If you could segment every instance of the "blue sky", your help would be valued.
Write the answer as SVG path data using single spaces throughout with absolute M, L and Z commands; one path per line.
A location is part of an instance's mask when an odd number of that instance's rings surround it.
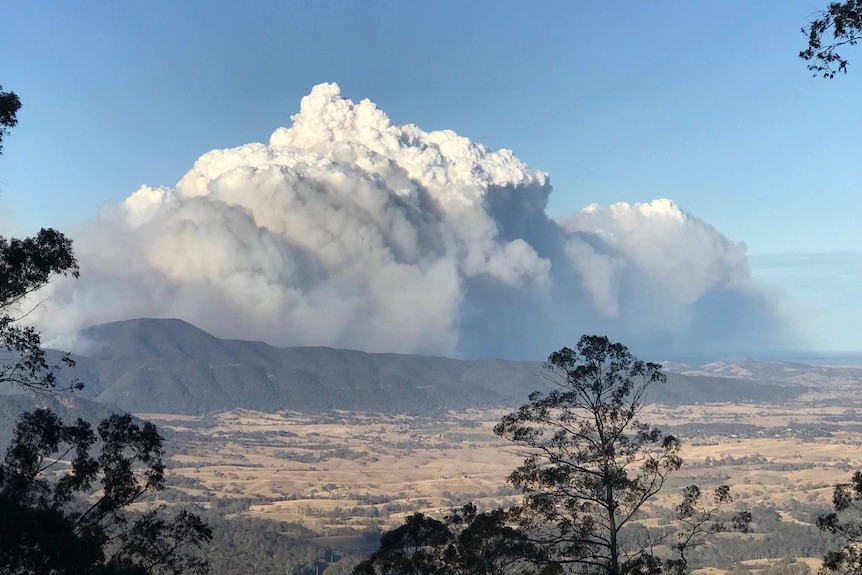
M 409 2 L 200 2 L 96 3 L 26 2 L 7 7 L 0 29 L 0 83 L 19 94 L 24 105 L 0 163 L 0 226 L 17 235 L 48 225 L 66 229 L 95 214 L 103 203 L 120 201 L 142 185 L 174 185 L 204 151 L 268 139 L 275 127 L 288 126 L 302 96 L 320 81 L 336 81 L 347 98 L 372 100 L 397 123 L 414 123 L 427 130 L 448 128 L 493 148 L 508 147 L 532 167 L 549 172 L 554 189 L 548 213 L 559 218 L 590 203 L 644 202 L 665 196 L 748 248 L 755 276 L 777 287 L 786 306 L 811 336 L 804 346 L 825 349 L 862 349 L 861 312 L 855 298 L 862 288 L 859 136 L 862 126 L 858 105 L 862 78 L 862 50 L 849 50 L 851 74 L 829 81 L 812 78 L 796 55 L 806 40 L 799 30 L 821 5 L 810 1 L 772 2 Z

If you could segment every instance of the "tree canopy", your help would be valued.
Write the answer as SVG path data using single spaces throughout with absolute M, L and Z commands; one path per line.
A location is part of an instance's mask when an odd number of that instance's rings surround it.
M 545 367 L 556 388 L 546 394 L 534 392 L 520 409 L 504 417 L 494 431 L 524 449 L 527 459 L 509 475 L 509 483 L 525 492 L 525 501 L 519 512 L 532 537 L 542 543 L 551 559 L 573 571 L 622 575 L 635 573 L 684 572 L 687 567 L 685 550 L 701 542 L 708 535 L 725 527 L 718 519 L 719 508 L 730 501 L 729 489 L 723 485 L 715 494 L 713 504 L 708 504 L 697 486 L 688 488 L 677 511 L 678 528 L 653 533 L 638 524 L 640 509 L 661 490 L 669 475 L 681 467 L 680 441 L 639 420 L 646 390 L 654 383 L 666 381 L 660 365 L 636 360 L 625 346 L 603 336 L 583 335 L 575 349 L 565 348 L 550 355 Z M 667 543 L 670 536 L 677 558 L 660 560 L 651 551 L 659 541 Z M 744 528 L 749 517 L 740 514 L 733 526 Z
M 129 415 L 112 415 L 99 423 L 94 433 L 91 424 L 80 419 L 73 424 L 64 423 L 50 410 L 39 409 L 21 416 L 0 468 L 0 574 L 172 575 L 206 573 L 207 561 L 193 550 L 211 539 L 212 532 L 198 516 L 183 510 L 168 518 L 161 508 L 139 513 L 130 512 L 127 507 L 164 488 L 163 439 L 152 423 L 139 423 Z M 28 390 L 55 391 L 58 366 L 48 363 L 38 330 L 19 323 L 31 310 L 28 297 L 59 275 L 79 276 L 71 240 L 53 229 L 42 229 L 35 237 L 21 239 L 0 237 L 0 382 Z M 0 91 L 0 141 L 16 123 L 20 101 L 14 93 Z M 58 363 L 74 365 L 68 353 Z M 73 382 L 72 388 L 81 388 L 80 382 Z M 98 447 L 98 456 L 90 453 Z
M 819 12 L 802 32 L 808 37 L 808 46 L 798 54 L 801 58 L 808 62 L 808 69 L 816 76 L 832 79 L 838 73 L 847 73 L 848 60 L 839 53 L 839 49 L 857 44 L 862 37 L 862 0 L 846 0 L 842 2 L 831 2 L 825 10 Z
M 410 517 L 403 526 L 383 534 L 379 550 L 355 568 L 352 575 L 441 575 L 445 573 L 503 575 L 514 573 L 553 574 L 565 572 L 613 575 L 682 575 L 688 572 L 688 553 L 719 532 L 728 530 L 747 531 L 752 516 L 746 510 L 731 516 L 722 510 L 732 501 L 729 487 L 722 485 L 710 494 L 693 485 L 685 488 L 671 522 L 653 530 L 643 524 L 642 508 L 662 489 L 671 473 L 681 468 L 680 441 L 639 419 L 647 389 L 654 383 L 666 381 L 660 365 L 636 360 L 625 346 L 602 336 L 584 335 L 574 349 L 564 348 L 550 355 L 545 367 L 556 388 L 547 393 L 534 392 L 520 409 L 503 417 L 494 432 L 520 447 L 527 458 L 509 475 L 509 483 L 524 492 L 524 503 L 509 510 L 497 509 L 479 514 L 471 504 L 440 521 L 419 513 Z
M 0 382 L 34 390 L 52 390 L 55 386 L 57 365 L 49 365 L 42 347 L 40 333 L 32 327 L 21 325 L 20 321 L 30 311 L 26 306 L 26 298 L 47 284 L 54 277 L 60 275 L 78 276 L 79 271 L 70 240 L 54 229 L 42 229 L 35 237 L 21 239 L 0 237 Z M 0 153 L 2 153 L 2 140 L 17 123 L 17 113 L 22 104 L 15 92 L 4 92 L 0 85 Z M 60 361 L 70 366 L 75 363 L 66 355 Z M 72 387 L 81 387 L 76 381 Z
M 89 423 L 79 419 L 73 424 L 64 424 L 52 411 L 39 409 L 21 416 L 0 470 L 0 572 L 12 574 L 33 573 L 115 575 L 205 573 L 207 564 L 202 557 L 184 552 L 211 539 L 211 530 L 196 516 L 182 510 L 168 521 L 158 509 L 132 516 L 124 511 L 129 505 L 164 487 L 163 440 L 152 423 L 139 424 L 129 415 L 114 415 L 100 422 L 95 433 Z M 90 452 L 98 443 L 99 455 Z
M 32 390 L 51 390 L 55 388 L 57 370 L 61 365 L 48 363 L 39 332 L 31 326 L 21 325 L 20 321 L 28 312 L 26 297 L 48 284 L 53 277 L 65 275 L 78 276 L 78 267 L 72 248 L 72 242 L 62 234 L 52 229 L 42 229 L 35 237 L 21 239 L 0 237 L 0 382 Z M 60 364 L 75 365 L 67 353 L 61 359 Z M 80 388 L 80 382 L 73 382 L 73 387 Z
M 9 134 L 9 130 L 17 125 L 17 113 L 21 107 L 21 103 L 19 97 L 13 92 L 9 92 L 3 91 L 2 85 L 0 85 L 0 154 L 3 150 L 3 139 Z
M 355 568 L 352 575 L 532 575 L 558 573 L 557 566 L 547 561 L 540 547 L 534 544 L 524 532 L 509 525 L 508 513 L 501 509 L 480 513 L 472 503 L 449 514 L 441 521 L 419 513 L 410 516 L 403 525 L 382 535 L 379 550 Z
M 862 471 L 856 471 L 849 482 L 836 484 L 833 493 L 833 512 L 817 517 L 817 525 L 824 531 L 838 535 L 847 542 L 840 550 L 827 553 L 824 558 L 823 566 L 825 570 L 841 574 L 856 574 L 862 572 L 862 549 L 860 545 L 862 541 L 862 487 Z

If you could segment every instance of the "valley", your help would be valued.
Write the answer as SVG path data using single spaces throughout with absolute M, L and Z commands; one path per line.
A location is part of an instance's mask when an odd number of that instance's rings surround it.
M 439 515 L 470 500 L 485 508 L 514 505 L 520 496 L 506 485 L 506 476 L 523 459 L 516 449 L 493 434 L 492 428 L 507 409 L 454 411 L 433 417 L 334 411 L 312 415 L 286 411 L 270 413 L 248 410 L 233 410 L 205 416 L 142 414 L 167 432 L 171 440 L 170 481 L 176 488 L 178 500 L 206 505 L 218 498 L 241 501 L 237 516 L 298 524 L 317 534 L 321 541 L 342 541 L 365 531 L 387 530 L 403 523 L 406 516 L 416 511 Z M 682 488 L 693 483 L 705 489 L 731 484 L 735 508 L 754 510 L 754 534 L 726 535 L 743 547 L 783 528 L 815 535 L 814 519 L 829 508 L 835 482 L 848 480 L 853 471 L 862 468 L 862 426 L 859 400 L 848 390 L 812 392 L 791 404 L 722 403 L 669 406 L 649 404 L 643 418 L 682 438 L 684 464 L 646 511 L 645 524 L 661 525 L 678 501 Z M 741 556 L 723 571 L 762 571 L 788 559 L 784 550 L 774 558 Z M 799 548 L 793 569 L 816 568 L 822 551 L 809 554 Z M 710 564 L 722 564 L 713 557 Z
M 67 421 L 80 416 L 94 422 L 117 410 L 154 422 L 166 440 L 167 488 L 133 507 L 139 511 L 163 504 L 195 510 L 213 527 L 215 540 L 208 555 L 215 574 L 240 572 L 283 573 L 287 565 L 297 573 L 349 573 L 352 565 L 376 548 L 381 532 L 397 527 L 416 511 L 442 518 L 451 510 L 472 501 L 481 509 L 518 505 L 522 496 L 505 481 L 526 455 L 493 433 L 494 426 L 534 390 L 549 391 L 555 385 L 538 361 L 466 360 L 395 354 L 373 354 L 319 347 L 277 348 L 260 343 L 218 339 L 182 321 L 143 319 L 96 326 L 87 331 L 88 347 L 77 354 L 75 368 L 61 371 L 61 385 L 80 379 L 86 383 L 83 392 L 27 395 L 10 388 L 0 390 L 0 436 L 7 444 L 17 415 L 35 407 L 50 408 Z M 862 468 L 862 368 L 858 365 L 809 365 L 801 363 L 742 360 L 689 365 L 666 362 L 667 382 L 651 386 L 640 418 L 681 439 L 684 465 L 642 509 L 636 523 L 657 531 L 671 522 L 685 486 L 697 485 L 706 492 L 725 484 L 732 486 L 733 510 L 752 511 L 751 533 L 718 533 L 714 543 L 693 549 L 691 565 L 709 574 L 804 575 L 817 571 L 823 553 L 840 547 L 840 541 L 816 528 L 817 517 L 829 511 L 834 486 Z

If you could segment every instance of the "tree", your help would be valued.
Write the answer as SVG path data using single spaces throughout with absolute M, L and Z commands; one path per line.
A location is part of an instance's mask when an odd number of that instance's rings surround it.
M 403 525 L 382 535 L 379 549 L 367 560 L 359 564 L 353 571 L 353 575 L 436 575 L 444 573 L 443 550 L 450 540 L 448 531 L 444 523 L 416 512 Z
M 509 525 L 508 514 L 502 509 L 479 513 L 473 504 L 454 511 L 440 521 L 419 513 L 413 515 L 401 526 L 384 534 L 381 538 L 380 548 L 367 560 L 359 564 L 353 571 L 354 575 L 493 575 L 556 573 L 556 567 L 544 559 L 540 549 L 530 541 L 523 532 Z
M 72 425 L 64 424 L 52 411 L 40 409 L 23 415 L 18 422 L 13 440 L 0 467 L 0 574 L 50 573 L 55 575 L 84 573 L 117 575 L 205 573 L 206 561 L 194 554 L 184 553 L 188 547 L 196 548 L 211 538 L 211 530 L 196 516 L 183 510 L 167 521 L 157 509 L 132 517 L 122 510 L 143 497 L 163 488 L 162 438 L 152 423 L 137 424 L 130 415 L 114 415 L 102 421 L 94 434 L 90 424 L 80 419 Z M 89 453 L 98 440 L 100 452 L 96 458 Z M 96 483 L 100 489 L 93 494 Z
M 509 483 L 525 492 L 525 499 L 520 511 L 522 519 L 552 559 L 574 571 L 624 575 L 665 570 L 683 572 L 688 564 L 683 551 L 722 526 L 716 514 L 720 505 L 730 500 L 725 487 L 713 506 L 704 505 L 699 488 L 686 492 L 676 515 L 681 523 L 672 541 L 667 530 L 652 534 L 636 528 L 641 508 L 660 491 L 669 475 L 681 467 L 680 441 L 639 420 L 645 392 L 652 383 L 666 381 L 660 365 L 636 360 L 625 346 L 601 336 L 582 336 L 575 349 L 565 348 L 550 355 L 546 365 L 550 379 L 557 387 L 548 393 L 535 392 L 529 396 L 529 402 L 500 421 L 494 432 L 523 448 L 527 459 L 509 475 Z M 678 553 L 675 559 L 658 560 L 651 550 L 661 542 Z
M 841 550 L 827 553 L 824 558 L 822 571 L 846 574 L 857 574 L 862 572 L 862 521 L 859 517 L 862 511 L 862 472 L 856 471 L 852 477 L 850 482 L 837 484 L 833 492 L 833 512 L 817 518 L 817 524 L 820 529 L 838 535 L 848 542 Z
M 160 508 L 133 516 L 127 507 L 164 487 L 163 440 L 152 423 L 137 424 L 130 415 L 114 415 L 102 421 L 94 434 L 90 424 L 80 419 L 72 426 L 64 423 L 50 410 L 38 410 L 21 416 L 0 470 L 0 574 L 54 574 L 126 575 L 204 573 L 208 568 L 205 560 L 185 549 L 198 547 L 212 537 L 209 527 L 197 516 L 182 510 L 168 520 Z M 75 365 L 67 353 L 53 366 L 47 361 L 38 330 L 18 323 L 29 313 L 27 298 L 57 275 L 79 275 L 71 241 L 54 229 L 42 229 L 34 238 L 0 240 L 0 383 L 38 391 L 56 391 L 56 374 L 60 364 Z M 16 115 L 21 103 L 15 94 L 0 91 L 0 141 L 17 122 Z M 97 443 L 101 451 L 97 458 L 89 454 Z M 83 385 L 74 381 L 70 387 L 78 389 Z M 98 482 L 100 491 L 92 492 Z
M 23 306 L 27 297 L 47 284 L 54 276 L 63 275 L 78 276 L 78 266 L 72 248 L 72 241 L 54 229 L 41 229 L 36 237 L 20 239 L 0 237 L 0 363 L 0 382 L 34 390 L 50 390 L 55 388 L 58 365 L 49 365 L 42 347 L 39 333 L 32 327 L 19 325 L 19 321 L 31 311 Z M 15 92 L 4 92 L 0 85 L 0 154 L 2 154 L 2 140 L 17 123 L 17 113 L 22 104 Z M 67 353 L 61 359 L 60 364 L 75 365 Z M 73 382 L 73 387 L 80 387 L 79 382 Z
M 511 526 L 509 516 L 506 510 L 498 508 L 478 514 L 475 506 L 469 504 L 447 516 L 446 522 L 453 534 L 453 541 L 447 549 L 447 561 L 453 568 L 452 572 L 467 575 L 505 575 L 511 573 L 523 574 L 540 573 L 550 575 L 558 572 L 558 566 L 547 559 L 542 550 L 531 541 L 524 532 Z
M 722 520 L 719 514 L 722 506 L 732 502 L 729 486 L 722 485 L 715 489 L 711 498 L 705 498 L 701 489 L 694 484 L 683 489 L 683 497 L 675 512 L 675 518 L 678 522 L 678 526 L 673 532 L 673 538 L 666 542 L 677 557 L 665 559 L 660 568 L 677 575 L 688 573 L 688 553 L 695 548 L 706 543 L 710 535 L 729 530 L 748 533 L 753 514 L 747 511 L 741 511 L 731 517 L 729 526 Z
M 3 147 L 3 138 L 9 134 L 9 129 L 17 125 L 17 113 L 21 106 L 20 98 L 13 92 L 4 92 L 1 84 L 0 86 L 0 153 L 2 153 Z
M 52 229 L 42 229 L 34 238 L 7 239 L 0 236 L 0 363 L 0 383 L 12 384 L 30 390 L 55 390 L 57 372 L 61 363 L 71 367 L 75 364 L 68 354 L 62 355 L 59 364 L 49 364 L 42 346 L 39 332 L 31 326 L 23 326 L 18 322 L 30 312 L 25 306 L 26 297 L 48 284 L 54 276 L 65 275 L 78 276 L 78 267 L 72 248 L 72 242 L 62 234 Z M 81 383 L 73 382 L 71 387 L 80 389 Z
M 838 72 L 846 74 L 848 61 L 836 51 L 843 46 L 854 45 L 862 38 L 862 0 L 846 0 L 842 2 L 833 2 L 802 30 L 808 39 L 808 47 L 800 52 L 799 56 L 809 63 L 807 68 L 816 76 L 820 75 L 831 80 Z

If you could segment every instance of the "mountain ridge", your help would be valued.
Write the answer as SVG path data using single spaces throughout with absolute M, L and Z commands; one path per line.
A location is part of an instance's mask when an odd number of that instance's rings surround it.
M 536 390 L 547 391 L 554 385 L 544 377 L 543 363 L 494 359 L 461 359 L 393 353 L 377 353 L 310 346 L 278 348 L 262 342 L 218 338 L 180 319 L 140 318 L 87 327 L 81 332 L 82 352 L 75 355 L 76 367 L 61 372 L 61 379 L 79 378 L 86 384 L 81 397 L 118 406 L 133 413 L 159 413 L 198 414 L 240 408 L 274 411 L 285 410 L 320 412 L 332 409 L 372 411 L 387 413 L 429 413 L 441 410 L 521 405 Z M 763 385 L 748 380 L 708 375 L 670 374 L 668 385 L 654 386 L 648 399 L 660 403 L 732 401 L 763 401 L 792 398 L 808 390 L 802 385 Z

